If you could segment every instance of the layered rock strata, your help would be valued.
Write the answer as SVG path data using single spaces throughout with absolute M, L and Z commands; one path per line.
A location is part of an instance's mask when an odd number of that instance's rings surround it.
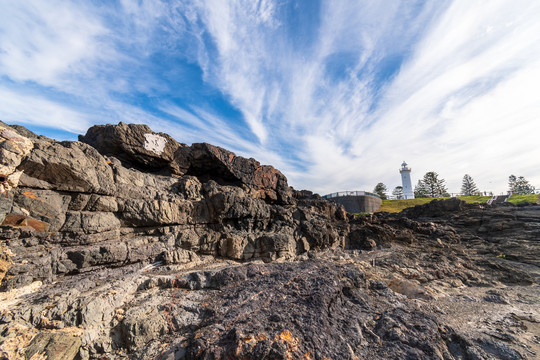
M 312 248 L 323 248 L 342 245 L 346 234 L 345 213 L 341 207 L 322 200 L 305 201 L 294 198 L 285 176 L 270 166 L 263 166 L 253 159 L 245 159 L 223 149 L 207 144 L 183 145 L 164 134 L 152 132 L 146 125 L 120 125 L 93 126 L 79 142 L 58 142 L 41 136 L 31 135 L 31 140 L 6 127 L 2 131 L 11 137 L 3 141 L 14 155 L 4 156 L 12 173 L 16 172 L 21 181 L 17 188 L 6 188 L 8 196 L 2 203 L 3 230 L 1 236 L 14 254 L 12 260 L 18 265 L 11 268 L 2 282 L 2 289 L 7 290 L 30 284 L 35 281 L 53 282 L 58 276 L 70 275 L 106 267 L 116 267 L 139 262 L 151 263 L 164 260 L 177 249 L 185 249 L 200 254 L 225 257 L 237 260 L 291 258 Z
M 434 202 L 396 214 L 381 213 L 357 217 L 347 215 L 343 208 L 307 191 L 294 191 L 280 171 L 208 144 L 184 145 L 143 125 L 118 124 L 92 127 L 78 142 L 59 142 L 34 134 L 21 127 L 2 124 L 0 161 L 7 176 L 17 173 L 20 181 L 9 183 L 0 199 L 0 359 L 297 359 L 531 359 L 540 354 L 539 313 L 540 206 L 502 206 L 468 205 L 456 199 Z

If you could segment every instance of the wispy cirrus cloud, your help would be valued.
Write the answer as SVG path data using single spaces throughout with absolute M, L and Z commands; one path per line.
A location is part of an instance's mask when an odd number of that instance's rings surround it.
M 534 2 L 498 0 L 480 3 L 461 0 L 435 2 L 415 1 L 276 1 L 266 0 L 196 1 L 122 0 L 108 3 L 50 2 L 31 1 L 13 2 L 0 0 L 0 116 L 3 120 L 79 133 L 91 124 L 122 121 L 147 123 L 156 130 L 171 133 L 181 142 L 211 142 L 282 169 L 294 187 L 309 188 L 323 193 L 347 189 L 370 189 L 381 180 L 391 187 L 399 185 L 398 165 L 405 159 L 412 165 L 415 179 L 432 169 L 448 180 L 451 191 L 458 191 L 463 173 L 471 173 L 481 189 L 503 191 L 508 174 L 524 175 L 540 186 L 540 158 L 534 156 L 536 135 L 540 131 L 538 93 L 540 89 L 540 5 Z
M 31 0 L 22 2 L 1 1 L 0 28 L 0 115 L 4 121 L 23 123 L 27 125 L 62 129 L 67 132 L 82 132 L 95 121 L 87 106 L 93 96 L 84 96 L 84 94 L 99 92 L 100 88 L 92 87 L 85 79 L 96 79 L 95 64 L 114 58 L 109 47 L 103 46 L 103 39 L 109 34 L 109 30 L 98 20 L 92 8 L 58 1 L 44 2 Z
M 48 127 L 64 129 L 65 131 L 77 133 L 85 131 L 92 123 L 83 112 L 77 111 L 71 108 L 35 95 L 31 96 L 15 92 L 0 85 L 0 99 L 2 105 L 0 108 L 0 119 L 17 119 L 17 123 L 24 125 L 38 125 Z
M 87 69 L 87 65 L 100 57 L 103 49 L 99 48 L 96 39 L 107 34 L 108 30 L 98 22 L 94 21 L 88 10 L 70 3 L 30 1 L 21 6 L 19 2 L 1 1 L 2 11 L 0 16 L 1 28 L 1 39 L 0 66 L 2 75 L 6 76 L 15 81 L 30 81 L 46 86 L 63 86 L 69 74 L 83 74 Z
M 482 187 L 487 189 L 498 181 L 497 191 L 504 189 L 507 172 L 521 172 L 539 182 L 538 163 L 534 161 L 521 162 L 518 154 L 531 153 L 531 143 L 518 141 L 511 146 L 499 145 L 513 143 L 511 133 L 518 138 L 531 138 L 527 129 L 540 129 L 533 118 L 540 108 L 533 95 L 538 89 L 535 59 L 540 58 L 538 24 L 535 20 L 540 13 L 538 6 L 528 2 L 514 3 L 503 1 L 481 4 L 457 1 L 434 4 L 419 3 L 338 1 L 320 5 L 317 31 L 297 53 L 286 40 L 295 36 L 279 27 L 265 31 L 245 33 L 237 30 L 236 23 L 254 25 L 240 11 L 219 19 L 231 24 L 206 27 L 218 39 L 235 39 L 235 57 L 228 51 L 218 52 L 221 61 L 214 63 L 224 78 L 249 79 L 256 89 L 218 84 L 229 95 L 243 100 L 237 103 L 255 104 L 258 109 L 273 109 L 259 115 L 264 127 L 276 131 L 281 142 L 290 144 L 305 167 L 305 172 L 292 177 L 294 182 L 326 192 L 348 188 L 368 188 L 380 180 L 394 186 L 399 184 L 398 167 L 404 157 L 415 165 L 418 176 L 430 170 L 437 170 L 457 193 L 463 173 L 473 173 Z M 279 93 L 270 102 L 265 94 Z M 267 40 L 268 33 L 273 35 L 272 42 Z M 275 67 L 268 67 L 269 59 Z
M 540 106 L 537 97 L 540 63 L 540 26 L 535 19 L 540 13 L 540 6 L 527 2 L 492 2 L 488 5 L 456 1 L 442 14 L 416 46 L 415 52 L 388 89 L 379 109 L 372 115 L 376 122 L 373 128 L 362 134 L 366 145 L 381 153 L 383 162 L 391 161 L 393 152 L 400 152 L 402 157 L 417 160 L 418 176 L 431 169 L 436 169 L 448 179 L 451 186 L 457 192 L 463 173 L 471 173 L 483 188 L 488 190 L 496 184 L 496 191 L 504 190 L 506 177 L 511 173 L 521 173 L 540 183 L 538 170 L 540 161 L 529 157 L 536 151 L 532 134 L 540 130 L 540 123 L 536 120 Z M 393 132 L 399 136 L 376 136 Z
M 242 11 L 232 11 L 244 8 L 244 2 L 236 1 L 234 6 L 226 8 L 227 16 L 215 17 L 211 13 L 218 8 L 210 4 L 201 13 L 205 27 L 217 44 L 224 44 L 225 50 L 217 46 L 216 59 L 209 71 L 219 80 L 215 83 L 243 110 L 242 104 L 250 104 L 244 113 L 257 113 L 264 129 L 273 133 L 278 143 L 265 143 L 267 137 L 259 137 L 265 146 L 278 148 L 287 143 L 287 149 L 294 149 L 294 160 L 302 164 L 304 172 L 299 172 L 295 181 L 326 191 L 340 187 L 357 187 L 365 173 L 351 163 L 359 163 L 360 158 L 350 151 L 356 141 L 355 136 L 371 125 L 369 115 L 387 84 L 399 69 L 401 62 L 409 56 L 415 41 L 420 37 L 426 22 L 441 10 L 419 4 L 410 9 L 406 5 L 393 2 L 361 3 L 350 1 L 338 1 L 327 4 L 309 3 L 294 3 L 271 10 L 276 14 L 285 14 L 290 11 L 311 12 L 316 19 L 306 19 L 296 29 L 283 22 L 259 23 L 257 15 L 248 16 Z M 314 28 L 307 35 L 295 33 L 303 26 Z M 242 86 L 248 81 L 252 86 Z M 400 42 L 394 38 L 399 34 Z M 227 83 L 221 79 L 231 79 Z

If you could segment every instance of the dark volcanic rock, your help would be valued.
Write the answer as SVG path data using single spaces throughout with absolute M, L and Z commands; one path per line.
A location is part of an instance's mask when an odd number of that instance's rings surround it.
M 0 157 L 5 174 L 0 209 L 0 359 L 42 358 L 77 359 L 363 359 L 520 359 L 540 353 L 538 344 L 540 257 L 540 205 L 502 206 L 467 205 L 456 199 L 437 201 L 396 214 L 380 213 L 356 217 L 346 213 L 343 207 L 308 191 L 289 189 L 286 178 L 278 170 L 208 144 L 183 145 L 142 125 L 95 126 L 78 142 L 60 142 L 30 133 L 22 127 L 3 126 Z
M 97 125 L 90 128 L 84 136 L 79 136 L 79 141 L 86 143 L 94 147 L 103 155 L 114 156 L 129 165 L 152 171 L 157 171 L 165 168 L 177 174 L 178 170 L 173 162 L 175 152 L 180 148 L 186 146 L 177 142 L 173 138 L 166 134 L 153 132 L 148 126 L 135 124 L 125 124 L 121 122 L 117 125 Z
M 323 198 L 318 194 L 316 194 L 311 191 L 307 190 L 293 190 L 293 197 L 300 200 L 311 199 L 321 200 Z
M 58 142 L 50 140 L 36 139 L 34 143 L 34 149 L 22 163 L 19 167 L 24 173 L 21 179 L 21 185 L 30 188 L 63 191 L 75 193 L 93 193 L 107 195 L 115 193 L 113 173 L 106 159 L 102 156 L 92 147 L 84 143 L 67 141 L 63 142 Z
M 236 156 L 235 154 L 222 148 L 205 143 L 196 143 L 191 146 L 179 148 L 175 155 L 175 160 L 182 173 L 197 176 L 203 181 L 211 179 L 223 184 L 245 184 L 259 197 L 284 204 L 289 203 L 292 195 L 287 183 L 287 180 L 283 174 L 271 166 L 262 165 L 254 159 L 248 159 Z
M 61 332 L 49 333 L 42 332 L 34 338 L 28 347 L 25 354 L 26 358 L 30 359 L 35 355 L 39 354 L 44 356 L 48 359 L 65 360 L 73 360 L 78 355 L 81 342 L 80 337 L 72 336 Z
M 369 290 L 364 274 L 352 265 L 334 265 L 322 262 L 306 262 L 301 264 L 275 264 L 263 266 L 252 265 L 246 268 L 234 268 L 235 276 L 229 274 L 222 276 L 219 282 L 219 291 L 210 297 L 207 318 L 193 335 L 187 347 L 187 359 L 325 359 L 382 358 L 407 358 L 413 354 L 418 358 L 442 358 L 446 345 L 439 333 L 439 326 L 434 318 L 419 311 L 404 308 L 397 310 L 392 303 L 400 300 L 394 295 L 388 296 Z
M 81 140 L 86 142 L 56 141 L 42 137 L 20 138 L 30 153 L 11 165 L 21 176 L 20 185 L 0 201 L 6 229 L 0 236 L 16 254 L 13 260 L 16 265 L 7 272 L 1 287 L 7 289 L 23 286 L 33 281 L 53 281 L 56 276 L 111 266 L 119 266 L 136 262 L 155 262 L 178 247 L 204 254 L 243 260 L 260 258 L 268 261 L 280 258 L 291 258 L 309 249 L 330 247 L 340 242 L 346 218 L 341 208 L 321 200 L 303 200 L 298 208 L 304 215 L 296 220 L 292 209 L 284 208 L 294 202 L 285 177 L 273 167 L 260 165 L 256 160 L 239 157 L 224 149 L 206 144 L 195 144 L 190 147 L 178 143 L 167 135 L 154 133 L 146 125 L 120 125 L 93 126 Z M 40 234 L 23 241 L 22 231 L 32 231 Z
M 424 216 L 429 217 L 436 217 L 441 216 L 449 212 L 455 212 L 461 210 L 466 206 L 465 202 L 456 198 L 452 198 L 448 199 L 443 199 L 441 200 L 435 199 L 428 203 L 423 205 L 417 205 L 413 207 L 403 210 L 404 215 L 410 218 L 416 218 Z

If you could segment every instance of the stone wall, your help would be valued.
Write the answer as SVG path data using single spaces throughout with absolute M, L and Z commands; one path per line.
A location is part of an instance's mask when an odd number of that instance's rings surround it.
M 362 213 L 367 212 L 372 213 L 378 210 L 382 203 L 381 199 L 373 196 L 365 195 L 360 196 L 347 196 L 335 197 L 328 200 L 333 201 L 344 206 L 347 212 L 352 213 Z

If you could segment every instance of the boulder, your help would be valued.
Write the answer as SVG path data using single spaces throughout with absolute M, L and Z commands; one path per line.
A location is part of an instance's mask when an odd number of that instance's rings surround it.
M 32 141 L 27 138 L 8 128 L 0 126 L 0 174 L 7 177 L 9 175 L 13 173 L 22 160 L 32 149 L 33 145 Z M 3 179 L 2 182 L 3 183 L 8 179 Z
M 403 210 L 401 213 L 410 218 L 427 217 L 438 217 L 450 212 L 454 212 L 463 210 L 467 204 L 463 201 L 457 198 L 451 198 L 449 199 L 440 199 L 442 200 L 435 199 L 428 203 L 427 204 L 419 205 L 409 208 Z
M 21 179 L 21 185 L 34 188 L 73 192 L 96 193 L 107 195 L 115 193 L 113 173 L 105 158 L 98 153 L 94 148 L 84 143 L 67 141 L 61 142 L 42 140 L 35 140 L 33 150 L 30 154 L 21 164 L 18 168 L 26 172 Z
M 153 171 L 157 171 L 165 169 L 169 170 L 174 174 L 178 174 L 178 170 L 173 162 L 175 152 L 180 148 L 187 146 L 179 143 L 167 134 L 153 132 L 147 125 L 131 124 L 127 125 L 121 122 L 117 125 L 97 125 L 90 128 L 84 136 L 79 136 L 79 141 L 89 144 L 98 150 L 101 154 L 116 157 L 129 166 Z
M 291 203 L 292 193 L 288 186 L 286 177 L 276 169 L 271 166 L 262 165 L 254 159 L 248 159 L 238 156 L 231 152 L 222 148 L 205 143 L 196 143 L 189 147 L 180 147 L 175 155 L 175 161 L 182 173 L 196 176 L 204 181 L 213 180 L 219 183 L 224 184 L 245 185 L 251 189 L 254 195 L 262 198 L 268 201 L 286 204 Z
M 26 359 L 37 359 L 73 360 L 78 355 L 81 344 L 81 338 L 76 336 L 62 332 L 40 332 L 32 341 L 26 350 Z
M 17 187 L 21 176 L 22 172 L 16 170 L 25 156 L 29 154 L 33 147 L 32 141 L 25 137 L 20 135 L 12 129 L 0 125 L 0 195 L 5 193 L 13 188 Z M 0 217 L 2 214 L 1 209 L 0 211 Z

